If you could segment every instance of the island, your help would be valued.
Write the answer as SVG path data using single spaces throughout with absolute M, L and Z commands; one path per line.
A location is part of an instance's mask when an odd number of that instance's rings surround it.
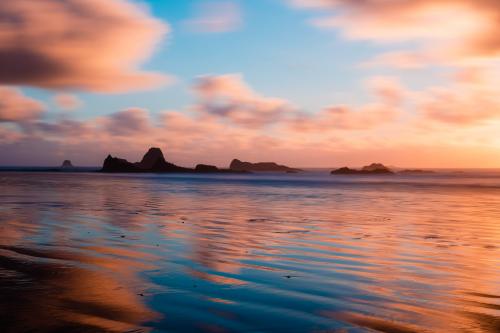
M 77 168 L 75 167 L 74 166 L 70 160 L 64 160 L 60 167 L 58 169 L 50 170 L 48 171 L 58 172 L 56 171 L 67 172 L 72 172 L 76 171 Z
M 234 171 L 257 172 L 279 172 L 296 173 L 302 171 L 301 169 L 293 168 L 284 165 L 280 165 L 274 162 L 257 162 L 259 163 L 244 162 L 237 159 L 233 159 L 230 165 L 229 169 Z
M 62 169 L 67 168 L 74 168 L 74 167 L 71 161 L 69 160 L 64 160 L 61 166 Z
M 149 149 L 140 162 L 133 163 L 121 158 L 115 157 L 108 155 L 104 161 L 101 172 L 112 173 L 244 173 L 244 171 L 240 171 L 228 169 L 220 169 L 215 166 L 203 164 L 198 164 L 194 169 L 185 167 L 178 166 L 167 161 L 166 160 L 160 148 L 153 147 Z
M 352 169 L 348 167 L 344 167 L 336 169 L 330 172 L 333 175 L 391 175 L 395 173 L 392 170 L 380 163 L 372 163 L 371 165 L 365 166 L 361 169 Z

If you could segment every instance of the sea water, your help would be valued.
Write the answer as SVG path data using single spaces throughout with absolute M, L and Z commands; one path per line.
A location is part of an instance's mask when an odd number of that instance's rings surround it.
M 331 176 L 325 170 L 295 174 L 185 175 L 22 172 L 0 172 L 0 332 L 398 332 L 500 332 L 500 172 L 440 172 L 433 174 L 378 176 Z

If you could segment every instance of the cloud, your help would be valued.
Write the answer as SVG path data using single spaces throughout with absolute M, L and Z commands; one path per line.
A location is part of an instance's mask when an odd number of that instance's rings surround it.
M 337 130 L 370 130 L 374 128 L 394 121 L 399 116 L 399 110 L 387 105 L 374 103 L 362 106 L 358 109 L 354 109 L 348 106 L 343 105 L 339 105 L 328 107 L 317 114 L 303 114 L 296 117 L 288 122 L 292 130 L 299 132 L 331 132 Z
M 141 135 L 145 135 L 151 128 L 150 120 L 148 111 L 143 109 L 137 108 L 132 108 L 112 114 L 103 120 L 104 127 L 106 131 L 113 135 L 124 136 L 132 135 L 136 134 Z
M 137 67 L 149 57 L 158 43 L 170 31 L 167 24 L 153 18 L 141 7 L 126 0 L 43 0 L 0 1 L 0 83 L 32 86 L 51 89 L 78 89 L 99 92 L 119 92 L 137 89 L 147 89 L 167 82 L 169 78 L 160 74 L 140 71 Z
M 76 95 L 64 93 L 60 93 L 62 94 L 58 94 L 53 97 L 53 101 L 57 106 L 59 108 L 66 111 L 70 111 L 74 110 L 83 106 L 83 102 Z
M 194 90 L 199 99 L 199 103 L 195 108 L 200 112 L 204 113 L 225 119 L 235 124 L 250 127 L 261 127 L 273 124 L 277 122 L 289 113 L 293 112 L 293 108 L 285 99 L 264 97 L 256 93 L 244 82 L 243 78 L 239 75 L 231 74 L 233 75 L 211 76 L 200 77 L 195 83 Z
M 190 31 L 200 33 L 222 33 L 237 30 L 242 24 L 243 20 L 241 10 L 237 3 L 229 1 L 212 1 L 208 2 L 204 2 L 196 4 L 195 13 L 194 18 L 190 19 L 185 22 Z
M 476 156 L 475 150 L 481 147 L 481 156 L 500 147 L 498 136 L 500 101 L 498 78 L 490 72 L 478 69 L 469 69 L 453 76 L 453 85 L 416 91 L 410 90 L 393 77 L 374 77 L 364 81 L 372 100 L 359 106 L 334 104 L 314 113 L 291 107 L 288 101 L 264 97 L 257 93 L 238 75 L 207 76 L 199 78 L 194 84 L 197 103 L 179 111 L 171 110 L 152 114 L 147 110 L 135 107 L 84 120 L 71 120 L 71 112 L 59 118 L 41 119 L 37 113 L 17 121 L 0 124 L 0 163 L 16 164 L 32 160 L 31 164 L 60 164 L 61 160 L 69 158 L 90 165 L 99 165 L 108 153 L 137 161 L 151 145 L 164 148 L 169 161 L 192 167 L 194 163 L 206 163 L 224 166 L 233 158 L 241 157 L 251 160 L 270 160 L 298 166 L 321 166 L 355 163 L 361 165 L 383 157 L 386 164 L 403 161 L 409 165 L 424 165 L 417 159 L 430 156 L 443 165 L 452 166 L 454 160 L 463 165 L 469 163 L 458 155 L 449 158 L 448 150 L 465 151 L 471 156 Z M 20 100 L 32 100 L 28 104 L 43 108 L 42 104 L 25 96 L 15 88 L 8 88 L 10 98 L 1 98 L 2 102 L 12 100 L 12 96 Z M 44 153 L 40 154 L 37 149 L 43 149 Z
M 454 82 L 450 85 L 446 87 L 432 87 L 418 94 L 417 105 L 417 110 L 425 120 L 437 122 L 455 126 L 465 126 L 480 125 L 492 121 L 500 119 L 500 80 L 496 75 L 484 70 L 478 69 L 467 69 L 459 72 L 454 78 Z
M 326 15 L 314 21 L 318 27 L 339 29 L 347 38 L 357 40 L 368 40 L 387 43 L 416 42 L 420 48 L 413 56 L 409 50 L 388 57 L 395 57 L 398 63 L 412 64 L 425 58 L 436 62 L 461 64 L 482 61 L 500 56 L 500 2 L 493 0 L 413 0 L 389 1 L 367 0 L 363 1 L 345 0 L 291 0 L 292 6 L 317 9 L 326 11 Z
M 10 87 L 0 87 L 0 122 L 19 122 L 31 120 L 38 118 L 45 109 L 45 106 L 40 102 L 26 96 L 18 89 Z
M 407 92 L 401 85 L 398 80 L 391 77 L 374 77 L 365 81 L 366 85 L 375 99 L 373 103 L 368 103 L 357 108 L 346 105 L 336 105 L 328 107 L 318 113 L 313 114 L 307 113 L 298 113 L 287 122 L 290 128 L 299 132 L 326 132 L 336 130 L 369 130 L 395 121 L 401 113 L 400 107 L 404 103 Z
M 208 163 L 226 167 L 230 160 L 238 157 L 253 160 L 273 160 L 281 163 L 299 166 L 333 166 L 342 164 L 363 165 L 382 158 L 385 163 L 412 166 L 474 166 L 475 161 L 463 156 L 482 158 L 493 155 L 500 145 L 497 126 L 475 128 L 462 132 L 455 127 L 417 128 L 411 123 L 394 123 L 400 114 L 400 98 L 393 98 L 394 91 L 388 94 L 382 87 L 392 87 L 396 91 L 402 88 L 388 78 L 376 78 L 368 82 L 376 98 L 374 102 L 357 108 L 350 106 L 333 106 L 315 114 L 304 114 L 296 111 L 272 127 L 250 127 L 226 122 L 225 118 L 188 110 L 160 112 L 159 117 L 154 117 L 145 109 L 131 108 L 103 116 L 85 120 L 56 119 L 49 121 L 34 119 L 12 127 L 7 124 L 0 124 L 0 164 L 59 165 L 63 159 L 70 159 L 81 165 L 100 165 L 108 153 L 137 161 L 150 146 L 161 146 L 169 160 L 181 165 L 192 166 L 196 163 Z M 473 74 L 459 76 L 469 85 L 477 85 L 482 81 Z M 490 159 L 485 162 L 490 166 L 498 165 L 500 159 Z M 435 119 L 423 118 L 428 122 L 442 124 Z M 408 96 L 409 92 L 404 90 L 401 96 Z
M 382 104 L 389 106 L 397 107 L 403 103 L 405 98 L 407 94 L 406 90 L 401 84 L 398 79 L 391 77 L 377 76 L 366 80 L 366 84 L 374 96 L 379 99 Z
M 77 121 L 64 119 L 57 122 L 53 123 L 38 121 L 24 126 L 30 126 L 28 131 L 42 133 L 44 138 L 52 138 L 59 139 L 62 137 L 69 140 L 73 139 L 78 138 L 78 139 L 87 138 L 96 133 L 92 132 L 92 124 L 81 121 Z

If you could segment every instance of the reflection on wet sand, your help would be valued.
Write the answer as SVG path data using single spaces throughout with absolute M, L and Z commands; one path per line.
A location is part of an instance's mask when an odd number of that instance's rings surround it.
M 8 220 L 9 212 L 1 217 L 0 264 L 0 327 L 2 332 L 123 332 L 135 329 L 148 330 L 140 325 L 159 316 L 144 304 L 141 296 L 138 292 L 147 289 L 147 284 L 136 276 L 138 271 L 151 268 L 142 262 L 137 253 L 117 247 L 82 247 L 70 240 L 71 227 L 60 225 L 44 224 L 41 216 L 34 220 L 37 210 L 24 209 L 22 213 L 16 213 L 20 220 Z M 33 240 L 51 233 L 57 241 L 37 244 Z M 117 254 L 121 256 L 110 257 L 109 254 Z M 66 229 L 66 234 L 61 232 Z
M 36 176 L 9 175 L 6 194 L 0 194 L 0 307 L 2 332 L 54 331 L 97 332 L 149 331 L 156 332 L 332 332 L 363 332 L 376 331 L 390 333 L 451 332 L 498 332 L 500 316 L 500 241 L 500 189 L 481 190 L 440 187 L 429 191 L 425 188 L 386 185 L 317 187 L 306 184 L 243 181 L 159 176 L 80 175 L 78 179 L 66 175 Z

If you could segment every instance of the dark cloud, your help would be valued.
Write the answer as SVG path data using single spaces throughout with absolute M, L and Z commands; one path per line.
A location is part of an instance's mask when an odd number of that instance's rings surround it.
M 137 69 L 138 65 L 148 58 L 156 45 L 169 30 L 167 25 L 153 18 L 140 7 L 127 0 L 42 0 L 0 1 L 0 83 L 59 89 L 71 88 L 103 92 L 148 88 L 166 82 L 166 77 L 160 74 L 143 72 Z

